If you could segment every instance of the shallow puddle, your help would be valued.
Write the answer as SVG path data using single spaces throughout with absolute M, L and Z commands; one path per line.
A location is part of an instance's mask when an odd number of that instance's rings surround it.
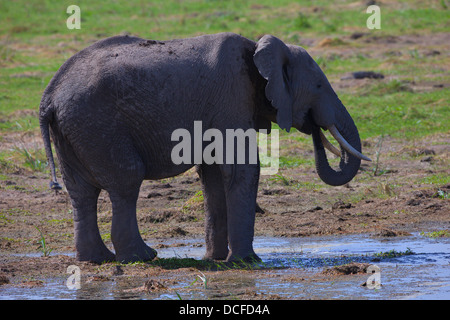
M 43 286 L 24 288 L 11 285 L 0 286 L 0 299 L 184 299 L 249 299 L 249 294 L 265 299 L 279 298 L 286 299 L 450 299 L 450 238 L 431 239 L 417 234 L 407 237 L 379 238 L 357 235 L 358 236 L 307 238 L 279 238 L 257 237 L 254 243 L 256 253 L 262 258 L 261 269 L 250 271 L 211 271 L 205 272 L 208 284 L 202 284 L 200 280 L 201 273 L 172 270 L 154 278 L 166 285 L 166 290 L 144 291 L 135 290 L 149 278 L 120 276 L 104 281 L 85 281 L 79 290 L 71 290 L 66 285 L 66 277 L 45 278 Z M 158 256 L 162 258 L 172 257 L 201 259 L 204 253 L 203 241 L 198 239 L 172 240 L 166 242 L 171 247 L 158 249 Z M 375 272 L 371 274 L 364 273 L 328 276 L 323 270 L 351 262 L 368 263 Z M 380 252 L 412 253 L 393 257 L 377 257 Z M 380 282 L 381 286 L 370 285 L 362 286 L 371 276 Z M 148 244 L 156 246 L 156 242 Z

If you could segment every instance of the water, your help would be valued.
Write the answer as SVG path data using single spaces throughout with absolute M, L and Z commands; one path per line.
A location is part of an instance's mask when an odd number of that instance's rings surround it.
M 211 287 L 203 290 L 191 286 L 192 279 L 177 278 L 178 273 L 175 269 L 165 276 L 165 280 L 171 276 L 176 279 L 174 288 L 163 292 L 148 293 L 132 292 L 124 290 L 140 286 L 145 279 L 130 279 L 126 277 L 118 277 L 112 281 L 85 283 L 80 290 L 69 290 L 65 284 L 67 278 L 57 277 L 45 280 L 45 286 L 33 288 L 21 288 L 10 285 L 0 286 L 0 299 L 178 299 L 177 293 L 181 291 L 183 300 L 198 299 L 238 298 L 243 291 L 250 290 L 269 298 L 273 295 L 286 299 L 444 299 L 450 299 L 450 238 L 432 239 L 416 234 L 408 237 L 382 238 L 371 238 L 367 236 L 338 236 L 314 238 L 281 238 L 257 237 L 254 243 L 255 251 L 262 259 L 262 264 L 265 268 L 251 272 L 214 272 L 214 281 L 220 284 L 220 288 Z M 381 287 L 374 289 L 361 286 L 371 274 L 346 275 L 330 277 L 322 273 L 323 269 L 352 262 L 368 263 L 377 267 Z M 180 243 L 184 246 L 158 249 L 158 256 L 162 258 L 173 257 L 202 259 L 205 248 L 197 245 L 203 240 L 194 239 L 186 240 L 169 240 L 172 244 Z M 376 258 L 375 253 L 392 251 L 400 252 L 412 251 L 414 254 L 388 258 Z
M 273 254 L 266 247 L 260 254 L 263 260 L 286 264 L 292 267 L 298 266 L 310 270 L 348 263 L 352 261 L 357 262 L 369 263 L 378 267 L 380 271 L 379 275 L 382 286 L 376 290 L 360 286 L 370 275 L 343 276 L 334 281 L 320 280 L 316 281 L 315 285 L 311 287 L 311 283 L 306 283 L 304 288 L 295 289 L 299 294 L 292 293 L 289 287 L 284 290 L 286 296 L 291 298 L 346 299 L 450 299 L 450 239 L 432 239 L 423 237 L 416 234 L 412 237 L 378 239 L 360 236 L 334 237 L 328 237 L 312 239 L 303 238 L 299 239 L 282 239 L 280 244 L 276 238 L 272 246 Z M 403 253 L 411 250 L 414 254 L 388 258 L 377 258 L 375 254 L 392 250 Z M 266 282 L 260 283 L 270 292 L 270 283 Z M 260 243 L 272 243 L 267 238 Z M 308 291 L 310 295 L 305 295 L 301 289 Z

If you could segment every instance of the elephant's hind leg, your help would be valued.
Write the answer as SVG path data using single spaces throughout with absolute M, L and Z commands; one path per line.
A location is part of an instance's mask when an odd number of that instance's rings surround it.
M 88 183 L 76 173 L 70 172 L 70 176 L 66 175 L 64 180 L 70 196 L 73 208 L 75 237 L 75 243 L 77 254 L 77 260 L 82 261 L 88 261 L 96 263 L 106 262 L 115 260 L 115 256 L 105 245 L 101 238 L 97 223 L 97 202 L 100 189 L 93 186 Z
M 112 228 L 111 235 L 116 254 L 116 260 L 125 263 L 140 261 L 148 261 L 154 259 L 156 256 L 156 251 L 145 244 L 140 235 L 136 215 L 136 204 L 139 192 L 139 187 L 126 191 L 126 193 L 110 192 L 110 197 L 112 204 L 113 215 L 112 222 Z

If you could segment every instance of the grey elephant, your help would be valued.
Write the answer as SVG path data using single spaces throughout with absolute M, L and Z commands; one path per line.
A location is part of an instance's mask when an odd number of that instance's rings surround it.
M 325 183 L 336 186 L 346 184 L 356 175 L 362 159 L 370 160 L 361 153 L 360 137 L 353 120 L 337 96 L 321 69 L 303 48 L 286 44 L 274 36 L 265 35 L 257 43 L 231 32 L 162 42 L 130 36 L 116 36 L 99 41 L 77 53 L 65 62 L 51 80 L 42 97 L 39 113 L 40 127 L 52 175 L 51 189 L 61 188 L 56 179 L 50 136 L 54 142 L 64 182 L 73 205 L 75 242 L 78 260 L 98 263 L 114 260 L 125 262 L 154 259 L 157 252 L 145 244 L 139 233 L 136 215 L 136 204 L 141 184 L 146 179 L 160 179 L 175 176 L 193 167 L 194 163 L 175 164 L 170 157 L 176 143 L 170 136 L 178 127 L 193 132 L 193 121 L 202 121 L 204 131 L 211 127 L 223 132 L 228 129 L 270 129 L 273 121 L 288 132 L 293 127 L 313 137 L 317 173 Z M 255 210 L 260 168 L 258 163 L 199 163 L 205 205 L 206 259 L 224 259 L 228 261 L 258 259 L 253 249 Z M 108 191 L 112 204 L 112 219 L 111 236 L 115 254 L 106 247 L 101 238 L 97 223 L 97 200 L 101 189 Z M 328 164 L 324 146 L 341 156 L 339 169 L 335 170 Z M 341 146 L 339 151 L 325 139 L 321 130 L 329 130 Z

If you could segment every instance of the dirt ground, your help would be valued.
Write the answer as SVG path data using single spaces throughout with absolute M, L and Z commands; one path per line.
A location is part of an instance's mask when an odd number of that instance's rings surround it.
M 381 157 L 372 163 L 364 163 L 357 177 L 347 185 L 339 187 L 324 186 L 311 167 L 302 166 L 283 169 L 278 176 L 261 176 L 257 202 L 263 211 L 256 214 L 255 236 L 300 237 L 331 235 L 362 234 L 387 237 L 407 235 L 412 232 L 423 232 L 450 229 L 449 184 L 429 183 L 427 178 L 434 175 L 449 175 L 449 134 L 440 134 L 420 140 L 404 142 L 385 137 L 380 149 L 376 138 L 363 141 L 364 152 L 375 160 L 377 151 Z M 129 275 L 151 278 L 152 274 L 167 275 L 167 280 L 174 271 L 156 267 L 136 267 L 107 264 L 103 266 L 78 262 L 66 253 L 74 253 L 72 210 L 66 190 L 56 193 L 48 189 L 49 175 L 28 171 L 20 167 L 2 174 L 0 182 L 0 289 L 2 284 L 31 287 L 43 285 L 42 280 L 34 280 L 47 276 L 66 275 L 67 265 L 76 264 L 95 281 L 102 281 L 103 277 L 115 277 L 118 269 Z M 204 216 L 200 182 L 195 172 L 191 170 L 180 176 L 160 181 L 144 181 L 138 201 L 138 222 L 142 237 L 156 249 L 171 245 L 171 239 L 188 238 L 202 238 L 204 234 Z M 112 250 L 110 232 L 111 222 L 111 204 L 107 193 L 102 191 L 98 204 L 98 222 L 103 239 Z M 38 132 L 33 132 L 24 137 L 15 132 L 3 137 L 2 148 L 14 146 L 17 141 L 42 145 Z M 308 159 L 313 158 L 312 143 L 308 149 L 289 148 L 281 150 Z M 41 232 L 47 248 L 52 250 L 50 257 L 43 257 L 38 242 L 41 238 Z M 257 296 L 251 291 L 241 293 L 240 298 L 254 299 L 258 298 L 273 299 L 278 297 Z M 168 285 L 146 282 L 142 290 L 159 290 Z M 342 90 L 351 90 L 363 82 L 339 82 Z M 181 277 L 197 273 L 191 268 L 177 270 L 177 274 Z M 378 164 L 377 176 L 373 171 Z M 243 269 L 242 274 L 252 272 Z M 322 277 L 332 276 L 323 273 Z

